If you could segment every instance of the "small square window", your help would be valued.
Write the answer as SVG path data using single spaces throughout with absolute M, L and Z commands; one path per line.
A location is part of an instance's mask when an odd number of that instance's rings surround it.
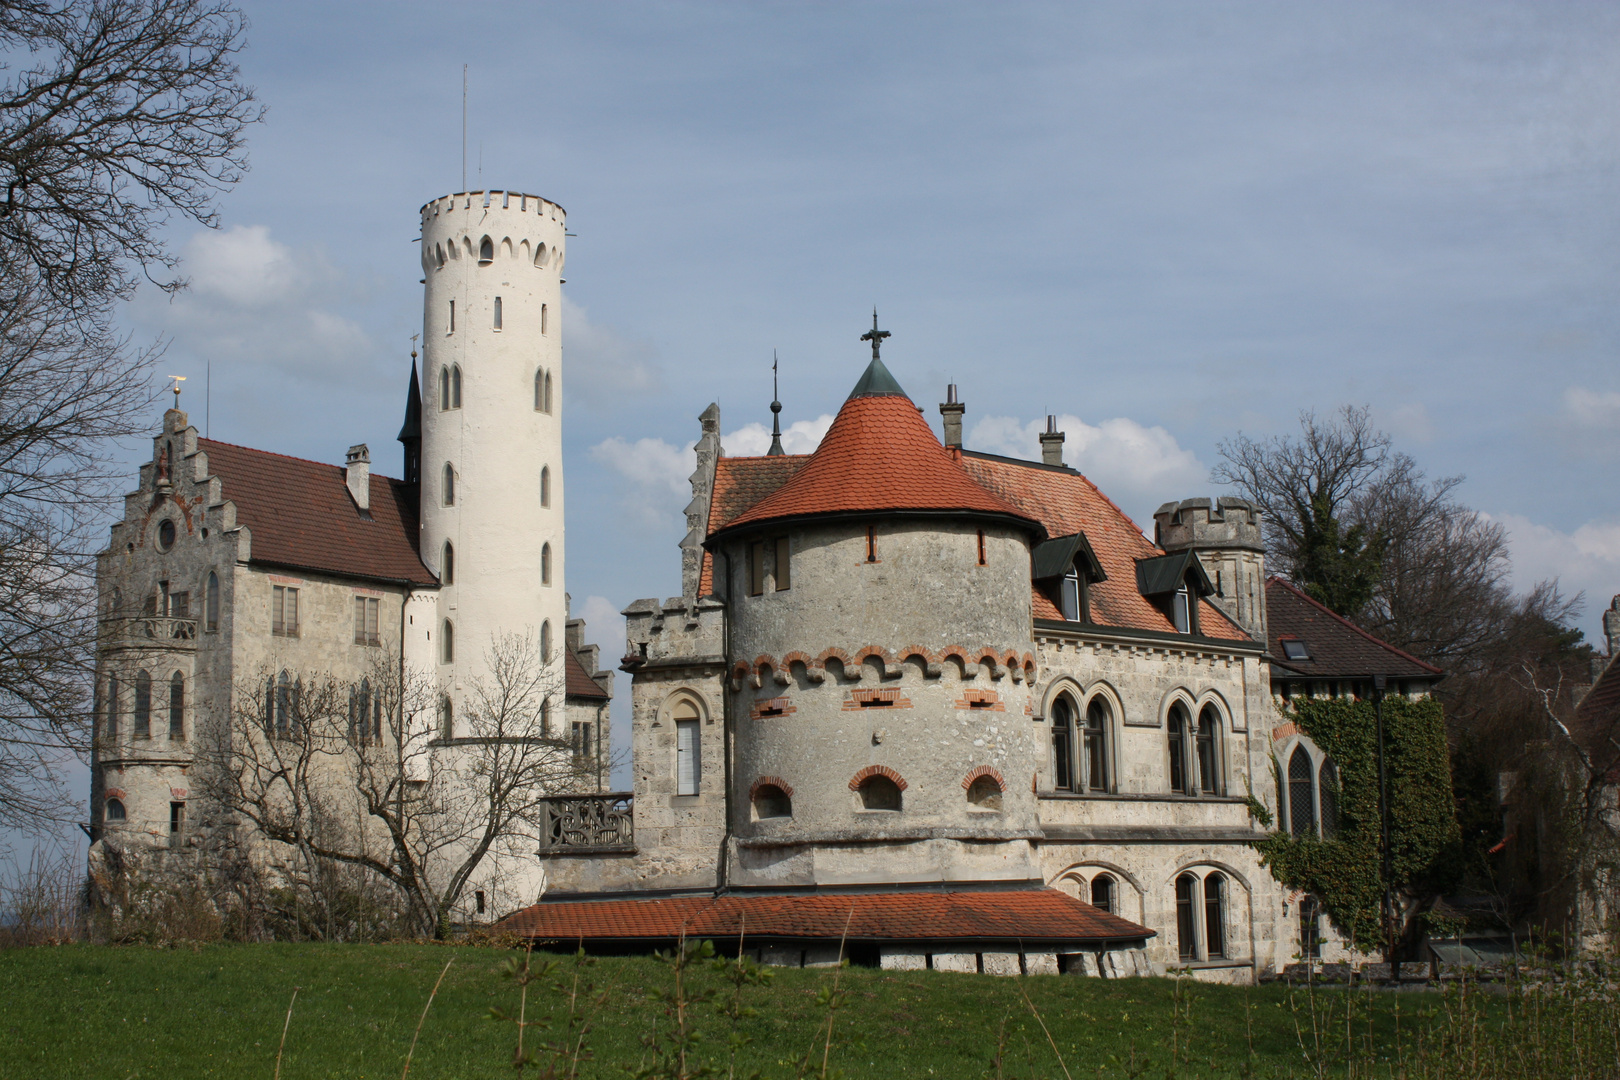
M 1310 660 L 1311 658 L 1309 650 L 1305 642 L 1297 639 L 1283 639 L 1281 643 L 1285 658 L 1291 660 Z

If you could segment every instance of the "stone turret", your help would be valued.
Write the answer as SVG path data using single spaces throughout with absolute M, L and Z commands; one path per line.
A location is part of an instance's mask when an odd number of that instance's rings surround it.
M 1616 595 L 1612 600 L 1610 608 L 1603 613 L 1603 625 L 1608 654 L 1611 659 L 1620 653 L 1620 595 Z
M 1268 640 L 1266 627 L 1263 511 L 1249 501 L 1233 497 L 1197 498 L 1163 504 L 1155 514 L 1155 542 L 1167 552 L 1194 550 L 1217 589 L 1209 599 L 1261 644 Z

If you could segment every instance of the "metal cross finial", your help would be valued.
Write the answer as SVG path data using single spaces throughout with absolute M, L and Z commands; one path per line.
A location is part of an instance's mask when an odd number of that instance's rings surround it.
M 171 375 L 166 377 L 174 381 L 169 389 L 173 392 L 175 399 L 175 408 L 178 409 L 181 392 L 182 389 L 180 385 L 188 377 Z
M 412 348 L 410 354 L 413 362 L 418 358 L 417 345 L 420 334 L 411 334 Z
M 880 359 L 880 348 L 882 340 L 891 336 L 890 332 L 879 330 L 877 311 L 874 306 L 873 319 L 873 326 L 872 330 L 862 335 L 860 340 L 872 342 L 873 360 L 876 361 Z

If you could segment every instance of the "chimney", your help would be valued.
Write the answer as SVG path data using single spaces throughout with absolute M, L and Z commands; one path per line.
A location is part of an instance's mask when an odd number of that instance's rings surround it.
M 349 447 L 347 454 L 346 478 L 347 487 L 357 507 L 362 511 L 369 511 L 370 465 L 369 449 L 365 443 Z
M 1602 622 L 1609 654 L 1611 661 L 1620 651 L 1620 595 L 1616 595 L 1612 600 L 1610 608 L 1604 612 Z
M 1057 430 L 1056 425 L 1056 417 L 1052 415 L 1047 415 L 1047 431 L 1040 436 L 1040 441 L 1042 449 L 1042 460 L 1044 464 L 1060 466 L 1064 465 L 1062 447 L 1066 437 L 1064 433 Z
M 944 442 L 945 447 L 962 448 L 962 418 L 965 411 L 965 405 L 959 401 L 957 385 L 953 383 L 947 387 L 947 401 L 939 406 L 943 418 Z

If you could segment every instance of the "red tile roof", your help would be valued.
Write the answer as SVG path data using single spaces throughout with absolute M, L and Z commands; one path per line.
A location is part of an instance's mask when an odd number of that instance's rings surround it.
M 582 698 L 608 700 L 610 695 L 594 680 L 571 648 L 564 648 L 565 656 L 566 696 L 570 698 Z
M 197 447 L 207 454 L 209 472 L 222 481 L 223 498 L 235 503 L 237 521 L 251 529 L 251 561 L 348 576 L 425 585 L 437 585 L 437 579 L 420 560 L 416 547 L 419 523 L 409 490 L 402 482 L 373 473 L 370 478 L 370 520 L 362 516 L 348 492 L 344 468 L 200 438 Z
M 730 895 L 588 901 L 547 900 L 506 917 L 497 927 L 530 938 L 554 940 L 665 940 L 680 937 L 733 937 L 745 932 L 747 937 L 836 940 L 845 935 L 855 941 L 1037 941 L 1092 942 L 1143 939 L 1156 932 L 1049 888 L 1012 891 L 909 892 L 861 894 Z
M 980 485 L 1040 520 L 1051 537 L 1084 532 L 1108 579 L 1091 587 L 1090 610 L 1094 624 L 1176 634 L 1170 615 L 1141 595 L 1137 586 L 1135 560 L 1164 555 L 1117 505 L 1079 472 L 1015 459 L 965 452 L 961 463 Z M 1210 603 L 1201 600 L 1198 625 L 1203 637 L 1244 641 L 1249 637 Z M 1063 618 L 1053 599 L 1037 587 L 1033 591 L 1034 617 L 1055 620 Z
M 958 460 L 944 448 L 911 399 L 898 394 L 851 397 L 846 401 L 816 451 L 780 487 L 731 520 L 727 528 L 782 519 L 851 512 L 936 510 L 941 511 L 969 511 L 1034 521 L 1033 516 L 986 490 L 971 479 Z
M 706 535 L 711 535 L 728 525 L 750 507 L 778 489 L 810 459 L 808 454 L 750 457 L 723 457 L 717 460 Z M 705 550 L 698 596 L 706 596 L 712 592 L 712 554 Z
M 1377 673 L 1393 678 L 1417 678 L 1438 679 L 1444 671 L 1384 642 L 1335 613 L 1280 577 L 1271 577 L 1266 584 L 1268 648 L 1273 657 L 1274 673 L 1320 678 L 1366 677 Z M 1287 658 L 1280 642 L 1287 637 L 1305 642 L 1310 659 L 1294 660 Z

